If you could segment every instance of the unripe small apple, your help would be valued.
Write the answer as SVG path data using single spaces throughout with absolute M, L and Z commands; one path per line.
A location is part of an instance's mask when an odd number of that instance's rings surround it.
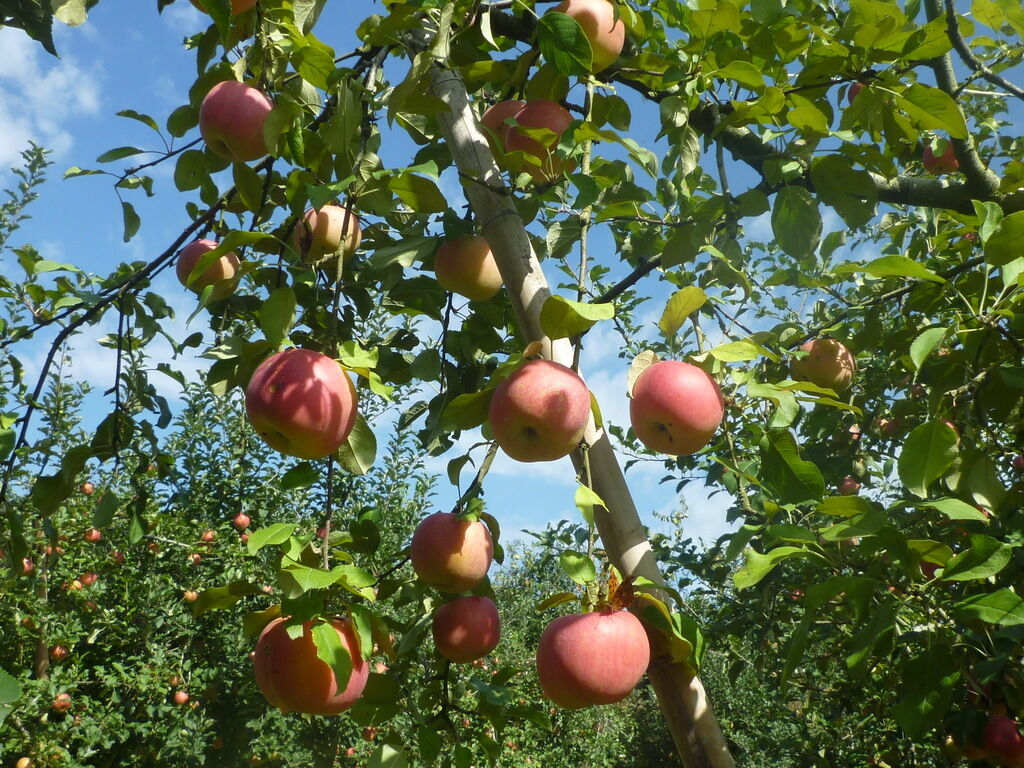
M 438 282 L 445 290 L 454 292 L 475 301 L 485 301 L 496 295 L 502 289 L 503 281 L 496 262 L 486 239 L 481 236 L 465 235 L 442 242 L 435 255 L 434 270 Z
M 942 140 L 937 143 L 941 154 L 936 155 L 931 142 L 925 145 L 922 157 L 922 164 L 929 173 L 938 174 L 952 173 L 958 170 L 959 163 L 951 143 L 947 141 Z
M 255 88 L 236 81 L 224 81 L 213 86 L 204 98 L 199 110 L 199 126 L 202 137 L 211 151 L 231 161 L 243 163 L 261 158 L 268 153 L 263 131 L 266 120 L 273 108 L 273 104 L 268 97 Z
M 189 244 L 180 251 L 176 265 L 176 274 L 181 284 L 196 293 L 201 293 L 209 286 L 214 286 L 211 296 L 213 300 L 222 300 L 235 291 L 239 277 L 240 258 L 233 252 L 223 254 L 190 282 L 189 277 L 203 256 L 213 250 L 219 245 L 216 241 L 208 239 L 200 239 Z
M 102 533 L 99 529 L 91 528 L 85 532 L 83 537 L 85 541 L 92 543 L 99 542 L 102 538 Z
M 559 363 L 546 360 L 530 360 L 523 363 L 507 378 L 497 386 L 490 402 L 488 416 L 491 432 L 501 449 L 513 459 L 524 462 L 551 461 L 567 456 L 576 448 L 582 438 L 589 419 L 591 403 L 590 392 L 582 378 L 573 370 Z
M 356 752 L 356 748 L 354 747 L 348 747 L 345 751 L 346 756 L 348 757 L 352 757 L 354 756 Z
M 251 522 L 250 518 L 247 514 L 240 512 L 233 518 L 232 523 L 237 530 L 242 531 L 248 528 Z

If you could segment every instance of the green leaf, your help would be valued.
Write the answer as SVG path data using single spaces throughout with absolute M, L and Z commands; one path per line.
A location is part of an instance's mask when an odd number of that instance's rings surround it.
M 368 659 L 372 653 L 373 647 L 373 627 L 374 615 L 366 606 L 359 604 L 353 604 L 349 610 L 351 624 L 359 642 L 359 650 L 361 658 Z M 372 579 L 372 575 L 366 574 Z
M 481 425 L 487 421 L 490 402 L 494 392 L 494 388 L 488 388 L 481 391 L 459 395 L 447 404 L 440 418 L 440 428 L 446 432 L 452 432 L 475 428 Z
M 386 743 L 380 745 L 373 753 L 365 765 L 365 768 L 407 768 L 408 761 L 404 747 L 400 746 L 396 747 Z
M 915 338 L 910 347 L 910 358 L 913 364 L 915 370 L 919 370 L 924 362 L 930 355 L 935 348 L 941 343 L 947 332 L 947 328 L 929 328 L 924 331 Z
M 918 129 L 944 131 L 956 139 L 965 139 L 969 135 L 963 114 L 952 97 L 940 89 L 916 82 L 901 94 L 893 94 L 896 106 L 906 113 Z
M 97 157 L 96 162 L 103 163 L 111 162 L 131 156 L 143 153 L 145 151 L 135 147 L 126 146 L 113 149 L 106 152 Z
M 15 702 L 22 696 L 23 686 L 19 680 L 0 668 L 0 705 L 9 705 Z
M 328 90 L 328 80 L 335 69 L 333 52 L 325 46 L 307 45 L 292 53 L 291 60 L 297 72 L 304 80 L 320 90 Z
M 159 134 L 161 133 L 159 126 L 153 118 L 148 115 L 129 109 L 116 112 L 117 116 L 134 120 L 140 122 L 149 127 L 154 131 Z
M 945 498 L 941 499 L 918 502 L 913 505 L 918 507 L 935 509 L 951 520 L 973 520 L 988 523 L 989 519 L 987 515 L 973 506 L 955 498 Z
M 820 501 L 824 495 L 824 481 L 820 472 L 814 463 L 801 459 L 795 438 L 789 430 L 769 429 L 760 444 L 760 449 L 762 462 L 761 478 L 783 504 L 796 504 L 812 501 Z
M 974 620 L 1002 626 L 1018 626 L 1024 624 L 1024 599 L 1017 595 L 1010 588 L 1003 588 L 991 593 L 972 596 L 956 604 L 955 609 L 958 619 L 963 622 Z
M 570 550 L 566 550 L 559 555 L 559 563 L 565 573 L 575 582 L 582 585 L 595 581 L 597 576 L 595 567 L 591 558 L 584 554 Z
M 123 221 L 123 241 L 127 244 L 138 231 L 142 222 L 131 203 L 122 201 Z
M 825 498 L 818 506 L 816 511 L 821 514 L 843 517 L 851 517 L 868 512 L 871 508 L 871 503 L 867 498 L 857 495 L 848 495 L 846 496 L 837 496 Z
M 576 594 L 569 592 L 563 592 L 555 594 L 549 596 L 535 606 L 535 610 L 539 612 L 544 611 L 552 607 L 577 600 L 579 599 Z
M 16 439 L 16 434 L 14 430 L 9 428 L 0 429 L 0 461 L 6 460 L 14 450 Z
M 232 166 L 232 176 L 238 194 L 242 202 L 249 211 L 257 212 L 262 208 L 264 183 L 257 172 L 247 164 L 235 162 Z
M 576 488 L 574 501 L 588 525 L 594 525 L 594 507 L 600 507 L 605 508 L 606 506 L 598 494 L 591 488 L 585 485 L 581 485 Z
M 938 578 L 944 581 L 984 580 L 999 573 L 1011 560 L 1013 547 L 984 534 L 971 534 L 970 539 L 970 547 L 956 555 L 946 564 L 942 573 Z
M 432 180 L 409 172 L 405 172 L 399 176 L 391 179 L 388 184 L 389 188 L 407 205 L 414 211 L 420 213 L 440 213 L 448 210 L 448 202 L 437 186 Z
M 985 243 L 984 250 L 985 259 L 989 264 L 1000 266 L 1007 264 L 1021 256 L 1020 244 L 1024 241 L 1024 210 L 1005 216 Z
M 362 413 L 357 412 L 354 425 L 346 441 L 337 451 L 337 458 L 342 467 L 354 475 L 365 475 L 373 465 L 376 457 L 377 445 L 376 438 L 368 423 Z
M 911 492 L 922 498 L 927 496 L 929 486 L 944 473 L 957 457 L 958 438 L 954 430 L 942 421 L 930 421 L 916 427 L 906 438 L 898 462 L 898 472 L 901 480 Z
M 752 549 L 745 550 L 745 565 L 734 573 L 734 584 L 737 589 L 745 589 L 755 585 L 765 578 L 777 565 L 786 560 L 810 558 L 824 561 L 821 557 L 801 547 L 785 546 L 774 548 L 763 555 Z
M 330 622 L 319 622 L 312 627 L 312 638 L 317 651 L 317 657 L 332 668 L 337 688 L 332 693 L 343 691 L 347 685 L 353 668 L 353 660 L 343 643 L 337 630 Z
M 553 295 L 548 297 L 541 308 L 540 317 L 541 326 L 547 336 L 552 339 L 571 338 L 578 336 L 588 330 L 600 320 L 611 319 L 616 314 L 612 303 L 592 304 L 573 301 L 559 296 Z
M 286 339 L 296 317 L 296 297 L 293 289 L 289 286 L 283 286 L 272 291 L 269 296 L 260 306 L 258 311 L 259 325 L 267 339 L 276 346 Z
M 815 191 L 822 202 L 834 208 L 850 228 L 857 228 L 867 223 L 873 215 L 878 193 L 873 179 L 867 171 L 853 167 L 847 159 L 839 155 L 830 154 L 814 160 L 811 167 L 811 177 Z
M 198 600 L 193 604 L 192 609 L 193 616 L 198 617 L 212 610 L 224 609 L 233 605 L 247 595 L 262 594 L 262 588 L 243 580 L 237 580 L 225 587 L 215 587 L 207 589 L 200 593 Z
M 538 44 L 545 59 L 561 74 L 582 76 L 590 73 L 592 68 L 593 52 L 589 41 L 579 23 L 564 13 L 549 11 L 540 16 L 537 25 Z
M 249 612 L 244 615 L 243 620 L 243 634 L 247 637 L 257 637 L 268 624 L 275 619 L 280 617 L 281 613 L 281 605 L 274 605 L 262 611 Z
M 873 276 L 881 278 L 890 277 L 903 277 L 939 283 L 943 283 L 946 281 L 927 268 L 907 257 L 896 255 L 889 255 L 874 260 L 863 266 L 863 271 Z
M 288 540 L 294 530 L 298 527 L 296 524 L 278 523 L 265 528 L 258 529 L 250 533 L 247 543 L 247 550 L 250 555 L 254 555 L 261 549 L 266 546 L 282 544 Z
M 290 490 L 309 487 L 319 480 L 322 474 L 321 470 L 309 462 L 301 462 L 286 471 L 279 481 L 279 487 L 283 490 Z
M 723 362 L 734 362 L 752 360 L 762 355 L 777 362 L 778 356 L 758 344 L 748 341 L 738 341 L 723 344 L 710 349 L 710 355 Z
M 786 186 L 777 193 L 771 219 L 773 233 L 778 244 L 789 255 L 799 259 L 810 256 L 818 247 L 823 225 L 817 201 L 813 197 L 805 188 L 793 186 Z
M 936 641 L 913 654 L 905 657 L 895 677 L 900 681 L 897 703 L 892 708 L 893 717 L 900 726 L 911 738 L 919 739 L 940 725 L 949 709 L 953 688 L 960 678 L 960 668 L 949 647 Z
M 697 311 L 707 302 L 708 298 L 704 291 L 700 288 L 695 286 L 687 286 L 673 294 L 667 301 L 658 325 L 666 339 L 670 339 L 675 336 L 679 329 L 691 314 Z
M 121 503 L 119 498 L 115 491 L 111 488 L 107 488 L 103 492 L 98 504 L 93 511 L 92 522 L 93 526 L 97 528 L 105 528 L 111 524 L 115 514 Z
M 842 541 L 854 538 L 870 536 L 880 531 L 887 524 L 887 517 L 884 511 L 873 508 L 844 522 L 831 527 L 822 532 L 821 537 L 827 541 Z

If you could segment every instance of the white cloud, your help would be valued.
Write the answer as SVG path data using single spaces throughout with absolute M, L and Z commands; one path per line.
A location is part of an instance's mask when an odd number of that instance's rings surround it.
M 100 84 L 103 72 L 93 65 L 87 73 L 69 54 L 62 59 L 52 58 L 35 42 L 19 30 L 0 28 L 0 49 L 5 53 L 0 58 L 0 173 L 5 173 L 7 168 L 20 163 L 20 152 L 28 147 L 30 139 L 59 155 L 65 155 L 74 143 L 74 123 L 76 119 L 96 114 L 100 107 Z

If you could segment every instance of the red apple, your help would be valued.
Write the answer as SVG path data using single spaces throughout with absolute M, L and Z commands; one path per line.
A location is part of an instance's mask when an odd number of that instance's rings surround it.
M 187 590 L 183 593 L 183 597 L 186 602 L 192 603 L 197 601 L 199 597 L 199 593 L 194 590 Z
M 99 542 L 102 538 L 102 533 L 99 529 L 91 528 L 85 532 L 83 537 L 85 541 L 92 543 Z
M 562 135 L 572 123 L 572 116 L 561 104 L 550 100 L 540 99 L 529 102 L 514 115 L 516 125 L 508 127 L 504 137 L 505 145 L 509 153 L 517 151 L 526 153 L 533 161 L 527 161 L 523 169 L 531 175 L 536 182 L 552 181 L 561 176 L 563 172 L 571 171 L 575 166 L 572 160 L 567 161 L 553 152 L 560 142 Z M 522 129 L 545 129 L 548 133 L 542 134 L 537 138 L 532 138 Z
M 845 391 L 851 384 L 856 368 L 855 358 L 842 343 L 833 339 L 823 338 L 806 342 L 800 346 L 800 350 L 809 353 L 801 358 L 791 360 L 790 369 L 792 377 L 799 381 L 808 381 L 820 387 L 833 389 L 837 394 Z
M 68 693 L 58 693 L 52 704 L 52 708 L 59 713 L 64 713 L 71 709 L 72 705 L 72 699 Z
M 902 426 L 901 420 L 897 418 L 883 418 L 878 420 L 878 428 L 881 435 L 885 437 L 891 438 L 899 432 Z
M 355 389 L 347 374 L 335 360 L 312 350 L 293 348 L 272 355 L 257 368 L 247 387 L 245 401 L 247 415 L 251 424 L 268 445 L 284 454 L 306 459 L 322 458 L 335 452 L 348 437 L 356 418 L 357 398 Z
M 80 487 L 81 492 L 86 495 L 92 495 L 95 488 L 92 482 L 87 481 L 82 483 Z
M 21 565 L 21 570 L 23 575 L 29 575 L 33 573 L 35 569 L 34 563 L 32 559 L 28 557 L 24 557 L 26 558 L 22 558 Z
M 312 635 L 312 622 L 305 622 L 301 635 L 293 641 L 289 636 L 282 618 L 267 624 L 256 643 L 254 666 L 256 681 L 270 704 L 282 710 L 321 715 L 337 714 L 351 707 L 362 694 L 369 674 L 369 667 L 360 654 L 358 637 L 346 619 L 335 619 L 330 622 L 352 660 L 352 671 L 346 687 L 339 692 L 332 668 L 318 658 Z
M 546 360 L 531 360 L 523 363 L 495 389 L 489 408 L 489 426 L 495 440 L 508 456 L 523 462 L 552 461 L 572 453 L 581 440 L 589 419 L 591 403 L 590 393 L 582 378 L 573 370 L 559 363 Z
M 1012 460 L 1012 466 L 1014 470 L 1019 471 L 1024 471 L 1024 455 L 1019 454 L 1014 456 Z
M 853 495 L 857 493 L 861 487 L 861 483 L 855 478 L 851 476 L 847 476 L 839 483 L 838 489 L 839 495 Z
M 356 748 L 354 747 L 348 747 L 345 751 L 346 756 L 350 757 L 354 756 L 356 752 Z
M 199 126 L 201 134 L 211 151 L 234 162 L 244 163 L 261 158 L 268 152 L 263 133 L 265 122 L 274 105 L 268 97 L 255 88 L 236 81 L 224 81 L 213 86 L 202 101 L 199 114 Z
M 98 574 L 94 571 L 85 571 L 80 577 L 80 581 L 84 586 L 89 587 L 95 584 L 99 578 Z
M 982 745 L 985 751 L 994 756 L 1001 765 L 1015 767 L 1024 764 L 1024 738 L 1021 734 L 1016 721 L 1004 715 L 994 715 L 989 718 L 985 728 Z
M 208 544 L 213 543 L 216 539 L 216 532 L 207 528 L 201 535 L 201 541 Z
M 701 368 L 684 362 L 667 360 L 655 363 L 642 371 L 635 382 L 630 403 L 630 420 L 637 438 L 652 450 L 674 456 L 691 454 L 703 448 L 710 440 L 724 417 L 724 400 L 716 381 Z
M 443 592 L 458 593 L 471 589 L 485 577 L 492 561 L 493 544 L 490 532 L 482 522 L 466 520 L 452 513 L 438 512 L 425 517 L 417 526 L 412 539 L 410 554 L 413 567 L 418 577 L 427 584 Z
M 69 654 L 69 649 L 62 645 L 55 645 L 50 648 L 50 658 L 55 662 L 60 662 L 67 658 Z
M 231 0 L 231 9 L 233 15 L 237 15 L 246 11 L 252 8 L 256 5 L 257 0 Z M 203 12 L 207 12 L 200 0 L 191 0 L 192 4 L 198 9 Z
M 349 262 L 361 243 L 361 229 L 357 214 L 346 207 L 335 205 L 324 205 L 318 210 L 312 208 L 306 211 L 304 217 L 297 222 L 292 235 L 293 246 L 306 264 L 315 264 L 336 257 L 340 251 L 343 264 Z
M 203 255 L 215 249 L 219 245 L 215 240 L 201 239 L 192 242 L 180 251 L 176 265 L 176 274 L 182 285 L 197 293 L 202 293 L 207 286 L 215 286 L 210 297 L 216 301 L 225 298 L 234 292 L 238 281 L 240 260 L 234 252 L 229 252 L 222 255 L 189 283 L 189 277 Z
M 441 606 L 433 617 L 432 632 L 436 647 L 442 656 L 455 663 L 467 663 L 487 655 L 497 646 L 500 638 L 500 618 L 494 602 L 486 596 L 459 597 Z
M 182 690 L 177 690 L 173 695 L 173 700 L 176 705 L 182 706 L 188 703 L 189 699 L 189 695 L 186 691 Z
M 849 87 L 847 93 L 848 102 L 852 105 L 858 95 L 864 87 L 864 84 L 860 82 L 854 82 Z
M 242 511 L 233 518 L 232 523 L 235 528 L 240 531 L 243 531 L 248 528 L 251 522 L 250 517 Z
M 625 27 L 621 19 L 617 19 L 614 5 L 607 0 L 566 0 L 550 10 L 563 13 L 573 18 L 578 22 L 591 45 L 592 53 L 592 72 L 597 73 L 605 69 L 617 59 L 623 48 L 625 40 Z
M 366 726 L 362 731 L 361 735 L 363 739 L 367 741 L 371 741 L 375 739 L 378 733 L 378 728 L 371 726 Z
M 386 674 L 389 668 L 388 665 L 383 662 L 377 662 L 374 666 L 374 671 L 378 674 Z
M 466 235 L 444 241 L 437 250 L 434 265 L 434 269 L 438 282 L 445 290 L 454 292 L 475 301 L 483 301 L 491 298 L 499 292 L 503 285 L 503 280 L 487 241 L 484 237 Z
M 922 560 L 920 563 L 920 569 L 924 577 L 928 580 L 933 580 L 938 569 L 942 567 L 941 565 L 928 561 Z
M 951 143 L 941 139 L 936 143 L 936 147 L 941 152 L 937 156 L 931 142 L 925 145 L 922 158 L 922 164 L 929 173 L 938 174 L 952 173 L 958 170 L 959 163 Z
M 202 557 L 200 553 L 192 553 L 188 556 L 188 560 L 194 565 L 197 565 L 201 563 Z
M 247 533 L 242 533 L 239 538 L 240 538 L 240 542 L 244 545 L 248 542 L 249 538 L 249 534 Z
M 506 100 L 497 103 L 488 108 L 483 114 L 480 121 L 485 128 L 484 132 L 492 149 L 495 154 L 502 154 L 505 150 L 505 138 L 509 127 L 505 121 L 509 118 L 513 118 L 527 103 L 519 100 Z
M 119 551 L 114 551 L 111 556 L 115 563 L 119 565 L 123 565 L 125 561 L 125 556 Z
M 576 709 L 597 704 L 609 704 L 622 700 L 633 690 L 645 672 L 650 660 L 649 642 L 643 624 L 628 611 L 614 611 L 606 609 L 591 613 L 564 616 L 554 620 L 546 628 L 539 642 L 536 658 L 539 681 L 545 696 L 562 707 Z

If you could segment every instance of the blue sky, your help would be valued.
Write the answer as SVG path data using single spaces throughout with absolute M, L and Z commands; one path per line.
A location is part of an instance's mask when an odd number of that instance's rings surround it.
M 64 170 L 71 166 L 96 167 L 95 158 L 109 148 L 125 145 L 159 149 L 159 140 L 146 126 L 115 116 L 119 110 L 130 109 L 149 114 L 161 125 L 172 110 L 183 103 L 195 74 L 194 54 L 180 45 L 185 36 L 202 29 L 209 20 L 184 0 L 179 0 L 158 16 L 153 0 L 101 0 L 84 26 L 72 29 L 56 24 L 56 43 L 62 59 L 54 59 L 24 35 L 5 29 L 0 35 L 0 180 L 11 181 L 7 171 L 29 138 L 53 150 L 50 178 L 30 212 L 33 217 L 13 239 L 13 244 L 31 243 L 48 258 L 71 263 L 96 274 L 106 274 L 119 262 L 154 258 L 188 225 L 183 203 L 191 197 L 177 193 L 172 182 L 173 163 L 153 168 L 157 195 L 152 199 L 128 192 L 143 221 L 140 232 L 128 245 L 122 242 L 121 210 L 110 180 L 100 177 L 61 180 Z M 568 458 L 554 463 L 524 465 L 501 456 L 486 483 L 489 507 L 509 534 L 522 528 L 540 529 L 547 521 L 578 516 L 573 506 L 574 473 Z M 582 372 L 599 399 L 606 421 L 628 425 L 628 405 L 625 395 L 627 361 L 618 359 L 619 339 L 610 329 L 599 327 L 589 336 L 582 362 Z M 642 516 L 654 526 L 653 511 L 668 513 L 679 508 L 674 483 L 658 484 L 665 472 L 659 461 L 634 466 L 627 476 Z M 336 0 L 328 4 L 317 34 L 340 53 L 356 47 L 353 22 L 381 9 L 380 4 L 363 0 Z M 113 381 L 112 353 L 95 345 L 95 340 L 113 329 L 110 321 L 81 335 L 75 344 L 73 374 L 106 389 Z M 725 495 L 710 499 L 694 483 L 685 498 L 691 515 L 687 535 L 712 539 L 724 529 Z M 157 279 L 156 287 L 176 310 L 175 332 L 182 337 L 203 326 L 184 327 L 195 301 L 167 271 Z M 634 110 L 634 138 L 646 147 L 655 148 L 656 117 L 655 106 L 630 99 Z M 399 137 L 385 142 L 384 163 L 405 166 L 412 154 L 412 143 Z M 643 285 L 657 299 L 646 304 L 651 331 L 670 289 L 652 277 Z M 37 370 L 47 343 L 40 337 L 18 350 L 31 368 Z M 441 476 L 441 506 L 455 498 L 443 473 L 451 453 L 430 463 Z M 607 233 L 597 230 L 591 244 L 592 253 L 613 253 Z M 207 360 L 179 360 L 175 364 L 193 376 L 206 367 Z M 155 362 L 169 358 L 169 347 L 158 344 L 148 351 Z M 177 385 L 154 373 L 166 396 L 175 397 Z M 443 188 L 452 200 L 461 196 L 456 184 L 445 178 Z M 462 447 L 479 441 L 478 433 L 463 435 Z M 17 264 L 0 264 L 5 274 L 17 274 Z M 397 62 L 391 80 L 403 73 L 406 62 Z M 384 443 L 384 424 L 376 425 L 380 442 Z M 560 276 L 548 273 L 553 284 Z M 575 92 L 569 100 L 581 102 Z

